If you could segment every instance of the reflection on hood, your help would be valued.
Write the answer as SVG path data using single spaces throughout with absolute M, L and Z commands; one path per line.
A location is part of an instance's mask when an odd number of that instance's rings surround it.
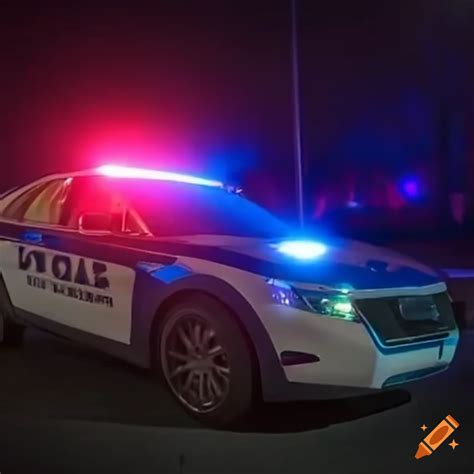
M 425 286 L 441 281 L 436 272 L 419 262 L 390 250 L 346 239 L 329 239 L 324 242 L 328 250 L 325 254 L 310 261 L 298 260 L 277 251 L 274 245 L 275 241 L 227 236 L 203 235 L 179 238 L 180 242 L 193 246 L 199 254 L 199 247 L 214 248 L 216 254 L 223 257 L 228 253 L 225 264 L 270 277 L 296 282 L 318 284 L 331 287 L 343 285 L 348 285 L 357 290 L 370 289 Z M 212 256 L 212 251 L 205 254 Z

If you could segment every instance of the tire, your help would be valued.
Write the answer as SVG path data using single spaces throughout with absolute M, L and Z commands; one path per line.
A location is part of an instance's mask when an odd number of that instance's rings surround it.
M 168 387 L 176 400 L 188 413 L 206 425 L 218 427 L 229 427 L 238 423 L 251 409 L 253 402 L 255 372 L 250 345 L 245 334 L 228 309 L 220 302 L 204 294 L 197 294 L 174 306 L 165 314 L 158 328 L 157 360 L 160 371 Z
M 15 323 L 10 319 L 13 312 L 13 308 L 1 275 L 0 276 L 0 345 L 14 347 L 22 344 L 25 327 Z
M 7 320 L 0 315 L 0 345 L 5 346 L 12 347 L 16 347 L 22 344 L 25 327 L 11 322 Z

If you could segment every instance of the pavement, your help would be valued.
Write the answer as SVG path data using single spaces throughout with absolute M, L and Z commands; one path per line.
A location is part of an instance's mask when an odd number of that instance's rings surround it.
M 364 397 L 320 402 L 269 404 L 259 406 L 238 432 L 206 429 L 181 411 L 159 381 L 148 372 L 134 367 L 93 350 L 29 328 L 22 348 L 0 350 L 0 473 L 152 473 L 332 473 L 429 473 L 464 474 L 474 472 L 474 379 L 473 372 L 474 350 L 474 330 L 464 332 L 453 364 L 447 372 L 405 386 Z M 415 461 L 414 454 L 418 444 L 426 434 L 421 429 L 422 424 L 432 429 L 449 413 L 461 424 L 452 437 L 460 444 L 453 450 L 446 442 L 429 457 Z

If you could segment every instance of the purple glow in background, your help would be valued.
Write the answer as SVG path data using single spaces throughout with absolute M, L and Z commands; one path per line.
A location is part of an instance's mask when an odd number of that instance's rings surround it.
M 402 191 L 404 195 L 408 198 L 413 199 L 419 198 L 421 194 L 421 186 L 420 182 L 417 178 L 411 177 L 410 178 L 406 178 L 402 180 L 401 185 Z

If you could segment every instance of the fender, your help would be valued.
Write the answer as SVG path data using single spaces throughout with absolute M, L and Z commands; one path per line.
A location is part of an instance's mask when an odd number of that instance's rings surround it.
M 224 304 L 235 314 L 253 345 L 256 355 L 261 384 L 262 394 L 265 399 L 272 398 L 272 393 L 279 391 L 280 384 L 285 385 L 287 381 L 278 357 L 268 334 L 258 316 L 249 303 L 238 291 L 225 281 L 211 275 L 191 275 L 180 279 L 170 284 L 164 284 L 145 272 L 138 272 L 135 284 L 136 297 L 134 298 L 132 340 L 132 344 L 140 353 L 140 359 L 145 360 L 150 364 L 152 354 L 150 342 L 155 319 L 160 317 L 160 307 L 169 299 L 181 291 L 199 291 L 209 294 Z

